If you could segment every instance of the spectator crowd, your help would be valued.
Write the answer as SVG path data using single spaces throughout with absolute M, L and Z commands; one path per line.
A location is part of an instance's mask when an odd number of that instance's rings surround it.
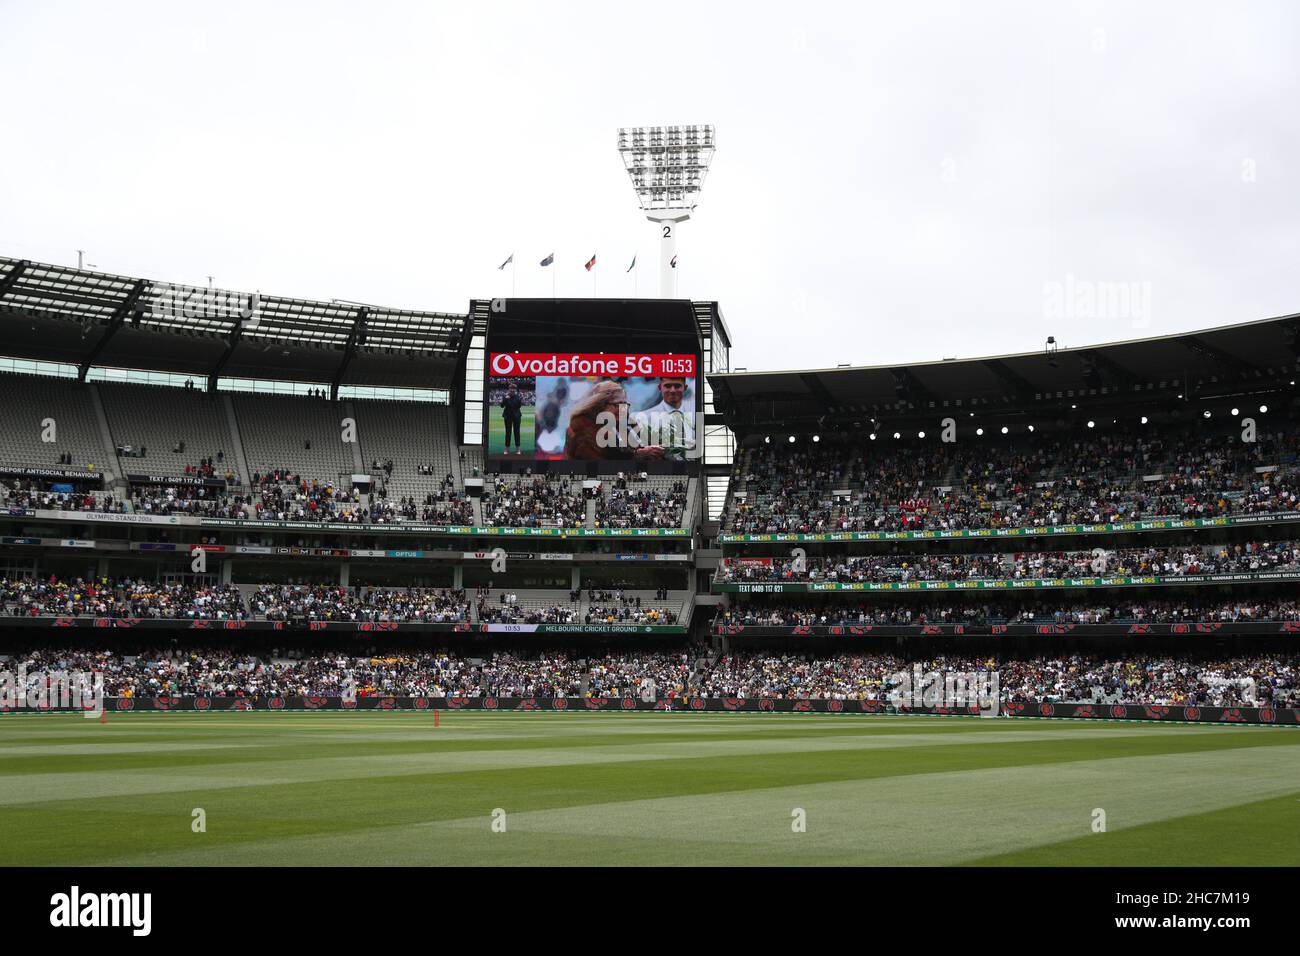
M 936 624 L 1099 624 L 1279 622 L 1300 620 L 1300 601 L 1240 599 L 1234 601 L 1133 599 L 1121 602 L 1036 603 L 1009 605 L 981 603 L 915 603 L 910 601 L 887 604 L 830 601 L 802 602 L 766 598 L 721 609 L 713 621 L 716 629 L 737 626 L 817 626 L 842 625 L 905 626 Z
M 1120 432 L 1080 440 L 1077 436 L 1032 442 L 992 441 L 892 447 L 883 433 L 876 441 L 820 443 L 807 449 L 762 444 L 741 455 L 732 479 L 744 495 L 730 502 L 723 526 L 730 531 L 754 533 L 816 533 L 858 531 L 967 530 L 1295 512 L 1300 506 L 1300 477 L 1296 470 L 1297 435 L 1282 432 L 1242 443 L 1240 435 L 1193 435 L 1165 429 L 1159 434 Z
M 580 479 L 571 479 L 567 475 L 553 480 L 542 476 L 526 475 L 492 475 L 485 484 L 485 495 L 482 502 L 484 524 L 495 526 L 576 528 L 584 526 L 586 515 L 586 504 Z
M 259 655 L 228 648 L 117 651 L 45 647 L 0 656 L 0 669 L 31 674 L 53 671 L 101 672 L 106 695 L 114 697 L 201 696 L 355 696 L 632 697 L 648 699 L 688 696 L 793 699 L 889 700 L 905 673 L 970 674 L 974 672 L 996 673 L 1001 702 L 1077 702 L 1182 705 L 1300 707 L 1300 654 L 1264 654 L 1209 658 L 1132 654 L 1112 656 L 1068 655 L 1017 656 L 1003 659 L 968 656 L 906 657 L 890 654 L 813 655 L 741 653 L 710 660 L 684 652 L 633 651 L 582 656 L 554 651 L 518 653 L 501 651 L 478 657 L 447 651 L 389 650 L 377 655 L 290 652 Z
M 900 552 L 856 557 L 810 556 L 765 558 L 751 557 L 726 559 L 715 577 L 719 582 L 788 582 L 831 583 L 1047 579 L 1133 576 L 1177 576 L 1300 571 L 1300 548 L 1294 540 L 1194 546 L 1188 545 L 1155 546 L 1105 550 L 981 554 Z

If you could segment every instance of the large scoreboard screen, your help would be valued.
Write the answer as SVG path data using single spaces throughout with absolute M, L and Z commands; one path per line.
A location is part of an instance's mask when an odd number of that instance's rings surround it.
M 637 463 L 685 461 L 696 458 L 699 399 L 699 361 L 691 326 L 672 321 L 685 303 L 569 302 L 562 300 L 544 303 L 553 311 L 542 310 L 531 322 L 516 315 L 502 322 L 494 315 L 485 371 L 485 447 L 488 458 Z M 537 334 L 547 327 L 551 335 Z

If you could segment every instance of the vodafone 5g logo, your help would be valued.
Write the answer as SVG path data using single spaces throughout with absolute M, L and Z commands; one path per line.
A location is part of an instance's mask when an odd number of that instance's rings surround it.
M 612 354 L 573 354 L 500 352 L 490 354 L 489 365 L 491 374 L 499 376 L 592 376 L 623 377 L 630 376 L 653 377 L 658 376 L 691 377 L 695 372 L 695 357 L 690 355 Z

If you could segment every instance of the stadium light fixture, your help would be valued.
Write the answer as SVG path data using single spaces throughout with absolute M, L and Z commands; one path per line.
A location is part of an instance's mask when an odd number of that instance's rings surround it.
M 978 436 L 982 436 L 984 432 L 983 428 L 979 426 L 976 430 L 977 437 Z
M 918 434 L 918 438 L 920 439 L 924 439 L 926 434 L 924 431 L 919 431 Z
M 1235 417 L 1240 414 L 1239 408 L 1234 407 L 1231 411 L 1231 415 Z
M 686 221 L 694 210 L 715 151 L 715 131 L 713 125 L 686 125 L 622 128 L 618 129 L 618 149 L 645 217 L 657 224 L 660 231 L 660 295 L 664 298 L 675 298 L 677 224 Z
M 1001 433 L 1005 435 L 1009 433 L 1009 427 L 1007 426 L 1003 426 L 1001 430 Z
M 788 442 L 791 443 L 795 443 L 796 441 L 796 436 L 792 435 L 788 436 Z
M 1148 423 L 1148 417 L 1144 415 L 1145 416 L 1141 416 L 1140 423 L 1144 425 Z
M 1268 405 L 1261 405 L 1259 409 L 1261 414 L 1268 412 Z
M 1210 419 L 1212 416 L 1211 410 L 1205 409 L 1202 416 L 1206 419 Z
M 1095 421 L 1091 420 L 1090 419 L 1087 423 L 1087 428 L 1091 429 L 1095 427 Z

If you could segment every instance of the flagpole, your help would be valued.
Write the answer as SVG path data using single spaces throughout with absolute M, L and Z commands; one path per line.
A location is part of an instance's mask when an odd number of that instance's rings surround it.
M 552 293 L 552 299 L 556 298 L 556 272 L 558 271 L 558 267 L 554 259 L 554 254 L 553 252 L 551 265 L 552 271 L 553 286 Z
M 516 265 L 513 260 L 513 252 L 511 264 L 512 270 L 512 299 L 516 294 Z

